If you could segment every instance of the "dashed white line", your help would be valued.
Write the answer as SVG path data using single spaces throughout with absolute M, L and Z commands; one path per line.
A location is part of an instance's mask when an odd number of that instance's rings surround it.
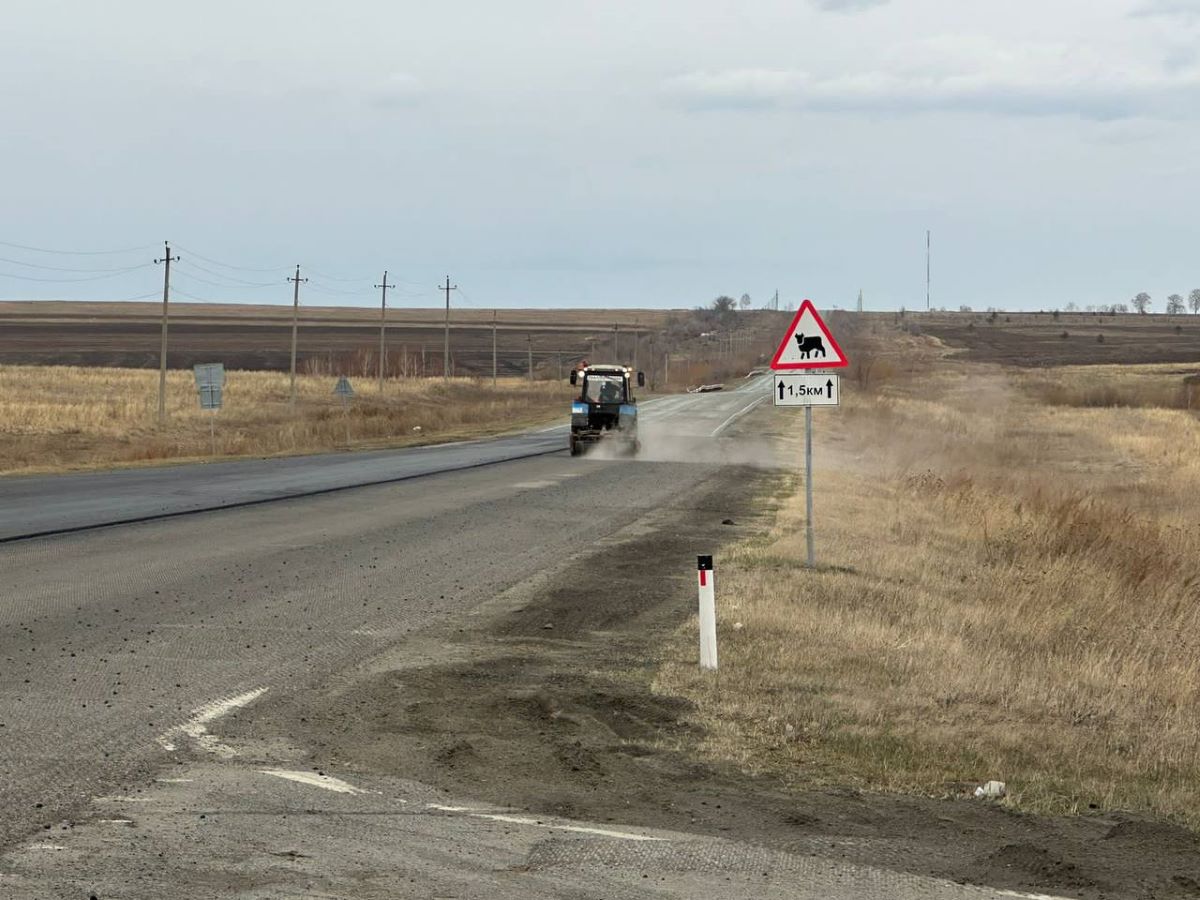
M 194 740 L 200 748 L 224 758 L 231 758 L 237 754 L 232 748 L 219 742 L 217 738 L 207 732 L 208 724 L 235 710 L 246 706 L 266 692 L 268 688 L 262 687 L 237 696 L 219 699 L 197 709 L 188 721 L 167 731 L 158 738 L 158 742 L 166 751 L 173 751 L 177 749 L 175 737 L 181 734 Z
M 585 826 L 564 824 L 527 817 L 485 812 L 465 807 L 455 807 L 427 804 L 428 809 L 464 815 L 469 817 L 504 823 L 594 835 L 637 842 L 665 842 L 665 838 L 657 837 L 629 832 Z
M 366 790 L 355 786 L 343 780 L 334 777 L 311 772 L 271 769 L 259 770 L 265 774 L 333 792 L 354 795 L 370 793 Z
M 736 412 L 728 418 L 712 432 L 712 436 L 718 436 L 723 431 L 737 420 L 750 412 L 768 399 L 769 395 L 764 395 L 740 410 Z

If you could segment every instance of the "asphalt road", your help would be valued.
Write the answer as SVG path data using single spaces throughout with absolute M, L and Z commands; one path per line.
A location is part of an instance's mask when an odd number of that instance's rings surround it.
M 0 547 L 0 850 L 0 895 L 7 897 L 318 896 L 453 897 L 994 897 L 1011 895 L 752 848 L 729 841 L 608 824 L 532 819 L 410 783 L 344 779 L 334 787 L 286 765 L 299 751 L 285 744 L 263 748 L 249 761 L 221 739 L 220 726 L 256 702 L 315 689 L 416 632 L 446 623 L 581 552 L 604 552 L 604 540 L 722 473 L 721 462 L 753 441 L 730 436 L 747 412 L 768 398 L 758 383 L 746 391 L 663 399 L 645 406 L 651 443 L 645 460 L 569 459 L 561 430 L 443 448 L 13 481 L 0 485 L 5 535 L 68 529 L 155 515 L 169 518 L 14 541 Z
M 267 502 L 472 468 L 559 452 L 566 446 L 566 425 L 506 437 L 400 450 L 326 454 L 50 476 L 20 476 L 0 480 L 0 542 L 73 530 Z M 684 423 L 684 433 L 706 436 L 725 429 L 766 390 L 764 379 L 757 379 L 727 393 L 660 397 L 643 402 L 644 420 L 652 431 L 655 425 Z

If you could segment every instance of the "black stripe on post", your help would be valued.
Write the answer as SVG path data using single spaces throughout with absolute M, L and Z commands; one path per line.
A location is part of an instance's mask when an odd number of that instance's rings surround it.
M 707 571 L 713 571 L 713 559 L 712 555 L 702 555 L 697 557 L 698 561 L 698 570 Z

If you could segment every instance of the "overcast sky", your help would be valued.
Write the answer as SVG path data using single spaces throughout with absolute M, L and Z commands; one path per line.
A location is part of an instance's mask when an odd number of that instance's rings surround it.
M 1160 311 L 1166 294 L 1200 287 L 1197 214 L 1200 188 L 1200 0 L 443 0 L 439 2 L 210 0 L 189 4 L 123 0 L 6 0 L 0 39 L 0 161 L 4 176 L 0 242 L 66 250 L 140 249 L 111 256 L 64 256 L 0 245 L 0 298 L 124 299 L 160 291 L 161 269 L 103 272 L 149 262 L 169 237 L 184 257 L 175 283 L 186 296 L 287 303 L 286 266 L 313 267 L 303 303 L 370 303 L 384 266 L 400 281 L 396 304 L 433 304 L 433 284 L 449 273 L 469 306 L 693 306 L 722 293 L 850 306 L 862 288 L 869 309 L 925 305 L 925 229 L 933 229 L 934 305 L 1038 309 L 1123 301 L 1146 289 Z

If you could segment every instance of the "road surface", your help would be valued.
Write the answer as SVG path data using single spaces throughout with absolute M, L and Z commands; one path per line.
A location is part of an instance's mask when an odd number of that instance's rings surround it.
M 637 460 L 569 459 L 562 429 L 449 447 L 6 481 L 0 484 L 0 585 L 0 660 L 0 896 L 18 898 L 296 897 L 887 897 L 980 898 L 1027 896 L 839 861 L 828 854 L 787 852 L 711 833 L 528 813 L 520 805 L 480 801 L 472 792 L 357 771 L 313 772 L 300 725 L 256 742 L 223 734 L 254 713 L 347 682 L 368 661 L 388 653 L 436 660 L 450 645 L 421 635 L 469 631 L 477 611 L 518 589 L 536 595 L 540 578 L 572 559 L 629 560 L 630 534 L 681 533 L 703 519 L 719 530 L 716 487 L 727 477 L 723 462 L 754 442 L 734 433 L 768 397 L 761 380 L 743 391 L 661 399 L 645 405 L 647 431 L 662 435 L 662 460 Z M 660 562 L 687 569 L 687 557 Z
M 19 476 L 0 480 L 0 542 L 49 535 L 104 525 L 129 523 L 222 508 L 231 508 L 364 486 L 393 483 L 412 478 L 557 453 L 565 447 L 567 427 L 563 425 L 513 436 L 408 449 L 313 455 L 50 476 Z M 685 432 L 705 437 L 724 432 L 742 414 L 762 401 L 765 379 L 756 379 L 726 393 L 658 397 L 642 403 L 648 426 L 686 424 Z

